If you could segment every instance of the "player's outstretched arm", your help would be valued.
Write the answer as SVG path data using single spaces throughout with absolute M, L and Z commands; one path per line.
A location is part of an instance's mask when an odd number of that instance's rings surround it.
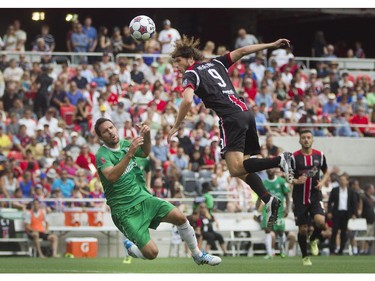
M 144 142 L 141 146 L 143 153 L 142 157 L 146 157 L 149 156 L 151 149 L 151 143 L 150 128 L 147 124 L 143 123 L 141 123 L 137 125 L 139 129 L 139 133 L 142 138 L 143 136 Z
M 254 44 L 252 45 L 242 47 L 235 50 L 230 53 L 231 59 L 233 63 L 237 61 L 242 58 L 242 57 L 265 49 L 269 49 L 271 48 L 275 49 L 285 45 L 286 46 L 290 46 L 290 41 L 287 39 L 278 39 L 278 40 L 271 43 Z
M 173 127 L 170 131 L 167 140 L 169 144 L 173 135 L 177 132 L 180 125 L 189 111 L 190 110 L 194 95 L 194 91 L 192 88 L 188 87 L 189 88 L 186 88 L 183 94 L 183 99 L 180 105 L 177 117 L 175 123 Z

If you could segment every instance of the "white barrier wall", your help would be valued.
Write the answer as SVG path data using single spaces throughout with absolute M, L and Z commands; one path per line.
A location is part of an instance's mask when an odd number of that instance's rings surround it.
M 375 176 L 375 138 L 355 138 L 333 137 L 315 137 L 313 147 L 314 148 L 321 151 L 325 154 L 329 168 L 338 167 L 341 172 L 346 172 L 352 176 L 362 176 L 371 177 Z M 283 150 L 293 152 L 300 149 L 299 137 L 278 137 L 274 136 L 273 141 L 274 145 L 281 147 Z M 261 136 L 260 139 L 261 144 L 265 143 L 265 137 Z

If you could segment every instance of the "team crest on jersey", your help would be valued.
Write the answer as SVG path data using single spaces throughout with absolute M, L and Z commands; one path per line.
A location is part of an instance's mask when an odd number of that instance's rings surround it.
M 184 79 L 182 83 L 182 86 L 185 87 L 186 87 L 188 83 L 187 79 Z
M 102 164 L 106 163 L 106 161 L 104 157 L 101 157 L 100 159 Z

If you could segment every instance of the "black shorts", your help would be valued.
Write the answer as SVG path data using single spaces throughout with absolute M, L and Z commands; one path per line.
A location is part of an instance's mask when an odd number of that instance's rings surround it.
M 43 241 L 47 241 L 50 234 L 45 233 L 41 232 L 37 232 L 39 233 L 39 238 L 43 240 Z M 32 235 L 29 233 L 27 234 L 30 239 L 33 239 Z
M 227 151 L 237 151 L 242 152 L 246 155 L 256 155 L 260 153 L 260 149 L 259 140 L 257 132 L 255 119 L 251 111 L 243 111 L 230 115 L 220 118 L 219 124 L 220 130 L 220 141 L 221 151 L 223 158 Z
M 314 201 L 308 205 L 304 205 L 300 202 L 296 201 L 297 202 L 293 202 L 293 209 L 295 220 L 297 226 L 302 225 L 307 225 L 311 222 L 310 218 L 311 219 L 313 220 L 314 216 L 318 214 L 321 215 L 325 216 L 325 212 L 324 208 L 323 201 Z

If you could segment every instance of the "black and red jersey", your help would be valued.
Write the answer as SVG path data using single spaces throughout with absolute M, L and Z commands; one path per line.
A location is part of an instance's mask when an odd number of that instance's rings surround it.
M 321 172 L 325 173 L 328 168 L 325 156 L 322 152 L 317 150 L 313 149 L 311 154 L 307 155 L 303 154 L 301 150 L 294 152 L 293 155 L 295 160 L 293 170 L 294 168 L 294 176 L 297 180 L 301 175 L 306 175 L 307 178 L 304 184 L 294 185 L 293 190 L 293 201 L 297 200 L 305 205 L 312 203 L 310 202 L 322 201 L 322 194 L 320 190 L 315 188 L 322 175 Z
M 226 55 L 214 58 L 207 62 L 202 62 L 196 63 L 187 69 L 184 75 L 182 84 L 184 88 L 191 87 L 207 108 L 214 110 L 219 117 L 225 116 L 236 112 L 247 111 L 248 107 L 244 101 L 240 99 L 233 86 L 230 78 L 228 74 L 228 69 L 233 63 L 228 52 Z

